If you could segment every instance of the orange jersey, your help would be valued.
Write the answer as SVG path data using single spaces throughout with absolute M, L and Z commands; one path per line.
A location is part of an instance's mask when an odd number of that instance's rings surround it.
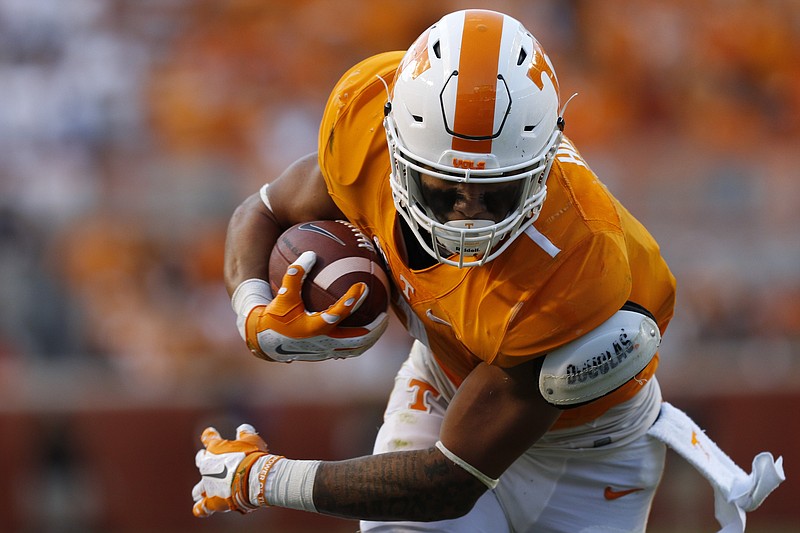
M 499 257 L 480 267 L 458 269 L 441 263 L 418 271 L 405 265 L 390 184 L 390 160 L 382 122 L 387 93 L 404 52 L 390 52 L 371 57 L 349 70 L 334 88 L 326 107 L 320 130 L 319 163 L 332 198 L 347 218 L 375 241 L 385 256 L 396 290 L 392 305 L 412 335 L 429 346 L 442 369 L 458 385 L 479 362 L 509 367 L 543 355 L 597 327 L 630 300 L 652 311 L 663 333 L 673 315 L 675 282 L 655 242 L 643 226 L 616 200 L 592 172 L 568 138 L 563 141 L 547 180 L 547 197 L 538 220 Z M 558 424 L 569 425 L 584 422 L 637 393 L 638 387 L 635 380 L 612 394 L 585 407 L 565 411 Z M 649 378 L 657 367 L 657 356 L 639 376 Z

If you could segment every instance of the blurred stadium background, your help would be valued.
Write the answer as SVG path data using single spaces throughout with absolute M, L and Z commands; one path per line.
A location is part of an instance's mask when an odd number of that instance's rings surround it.
M 356 531 L 356 523 L 279 510 L 199 521 L 191 517 L 191 489 L 196 480 L 193 459 L 200 430 L 210 423 L 229 433 L 241 420 L 255 423 L 275 451 L 299 458 L 338 459 L 369 452 L 391 382 L 409 341 L 396 326 L 374 350 L 358 360 L 311 365 L 270 366 L 251 357 L 239 340 L 221 280 L 222 246 L 227 220 L 236 204 L 296 158 L 316 148 L 316 127 L 328 92 L 343 71 L 368 54 L 407 47 L 426 26 L 448 11 L 478 5 L 506 11 L 527 23 L 553 59 L 565 97 L 578 92 L 566 115 L 567 130 L 600 177 L 656 235 L 679 281 L 679 311 L 664 341 L 660 377 L 665 397 L 691 414 L 746 471 L 759 450 L 785 456 L 788 479 L 748 521 L 752 532 L 798 531 L 796 464 L 800 427 L 795 411 L 800 399 L 800 69 L 800 2 L 789 0 L 422 1 L 350 0 L 0 0 L 0 502 L 0 532 Z M 653 532 L 715 531 L 710 486 L 672 454 L 651 520 Z

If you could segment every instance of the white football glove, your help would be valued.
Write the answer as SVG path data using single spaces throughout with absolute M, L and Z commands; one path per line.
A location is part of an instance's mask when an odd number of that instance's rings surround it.
M 388 316 L 385 311 L 368 325 L 359 327 L 342 327 L 338 324 L 356 311 L 368 294 L 368 287 L 363 283 L 356 283 L 336 302 L 323 312 L 307 312 L 301 296 L 302 285 L 306 276 L 316 261 L 316 254 L 310 250 L 300 255 L 296 261 L 290 265 L 282 281 L 282 287 L 272 301 L 267 301 L 263 290 L 261 294 L 262 302 L 256 297 L 250 299 L 251 304 L 236 314 L 244 317 L 244 337 L 251 352 L 259 358 L 277 362 L 312 361 L 346 358 L 360 355 L 376 343 L 388 325 Z
M 205 428 L 200 438 L 204 446 L 196 455 L 195 462 L 202 477 L 193 489 L 192 494 L 194 501 L 193 514 L 198 517 L 206 517 L 216 512 L 226 512 L 234 510 L 243 513 L 249 513 L 257 509 L 260 505 L 252 502 L 250 496 L 250 471 L 259 458 L 270 455 L 266 444 L 250 424 L 242 424 L 237 428 L 236 440 L 224 440 L 214 427 Z M 280 460 L 282 456 L 269 456 Z

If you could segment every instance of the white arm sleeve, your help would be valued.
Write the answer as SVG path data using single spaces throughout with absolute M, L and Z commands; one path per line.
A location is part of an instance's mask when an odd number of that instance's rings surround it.
M 240 283 L 235 290 L 231 298 L 231 305 L 237 317 L 237 328 L 243 340 L 246 340 L 245 327 L 246 320 L 252 309 L 260 305 L 267 305 L 272 301 L 273 297 L 269 282 L 256 278 L 251 278 Z

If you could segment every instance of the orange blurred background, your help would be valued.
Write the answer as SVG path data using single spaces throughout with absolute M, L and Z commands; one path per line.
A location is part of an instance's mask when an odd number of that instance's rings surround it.
M 329 90 L 346 68 L 372 53 L 407 48 L 419 33 L 448 11 L 479 6 L 504 11 L 523 21 L 550 54 L 561 84 L 562 100 L 577 92 L 566 114 L 566 130 L 598 175 L 658 239 L 680 285 L 677 314 L 663 344 L 659 375 L 665 398 L 690 413 L 745 471 L 759 450 L 784 456 L 788 480 L 749 518 L 750 532 L 792 531 L 800 522 L 800 486 L 793 478 L 800 426 L 793 412 L 800 399 L 800 89 L 800 3 L 790 0 L 423 1 L 349 0 L 0 0 L 0 473 L 0 531 L 207 531 L 354 532 L 357 523 L 279 510 L 201 520 L 191 518 L 191 489 L 197 478 L 193 462 L 200 430 L 210 423 L 229 433 L 242 421 L 254 423 L 276 452 L 299 458 L 339 459 L 369 452 L 395 372 L 409 342 L 396 323 L 378 346 L 357 360 L 307 365 L 269 365 L 251 357 L 239 338 L 221 278 L 224 232 L 233 207 L 298 157 L 316 149 L 317 126 Z M 676 456 L 668 455 L 668 468 L 652 514 L 653 532 L 715 531 L 711 488 Z

